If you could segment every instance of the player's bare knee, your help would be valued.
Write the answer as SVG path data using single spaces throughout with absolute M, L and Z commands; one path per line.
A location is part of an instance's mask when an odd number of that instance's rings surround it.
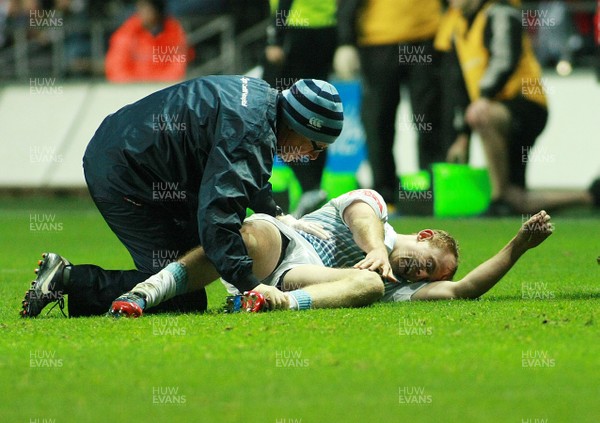
M 369 295 L 374 297 L 374 301 L 380 299 L 384 294 L 384 284 L 381 277 L 378 273 L 367 270 L 364 276 L 365 289 L 366 289 Z
M 352 277 L 353 291 L 364 300 L 366 304 L 376 301 L 384 295 L 384 285 L 380 275 L 375 272 L 367 270 L 357 270 Z

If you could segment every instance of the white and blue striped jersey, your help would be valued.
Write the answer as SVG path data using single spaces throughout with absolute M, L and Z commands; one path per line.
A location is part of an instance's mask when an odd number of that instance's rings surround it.
M 302 231 L 298 231 L 314 248 L 326 267 L 345 268 L 351 267 L 366 256 L 365 252 L 354 241 L 352 233 L 343 218 L 343 214 L 346 208 L 356 201 L 361 201 L 372 207 L 377 216 L 384 224 L 384 231 L 385 235 L 384 242 L 389 253 L 393 248 L 395 241 L 396 234 L 392 226 L 387 223 L 387 210 L 385 201 L 376 191 L 365 189 L 358 189 L 342 195 L 333 199 L 319 209 L 303 217 L 301 219 L 319 224 L 334 235 L 329 240 L 323 240 L 315 236 Z
M 332 233 L 332 237 L 326 241 L 305 232 L 293 229 L 282 222 L 270 216 L 262 214 L 255 214 L 246 220 L 263 220 L 269 222 L 278 228 L 280 232 L 290 240 L 284 259 L 270 275 L 260 282 L 275 287 L 288 270 L 303 265 L 323 265 L 334 268 L 350 268 L 367 256 L 355 242 L 351 231 L 343 219 L 343 214 L 346 208 L 356 201 L 364 202 L 372 207 L 376 215 L 384 224 L 384 242 L 389 254 L 395 245 L 396 234 L 392 226 L 387 223 L 387 209 L 383 198 L 375 191 L 362 189 L 353 191 L 333 199 L 318 210 L 303 217 L 304 220 L 319 224 L 325 229 Z M 396 276 L 401 283 L 384 281 L 385 293 L 380 301 L 386 302 L 409 301 L 414 293 L 426 284 L 422 282 L 412 284 Z M 230 294 L 239 294 L 238 289 L 222 279 L 225 286 Z
M 357 201 L 365 202 L 372 207 L 378 217 L 384 224 L 384 242 L 389 254 L 393 248 L 396 238 L 396 233 L 392 226 L 387 222 L 387 208 L 383 198 L 374 190 L 359 189 L 333 199 L 321 208 L 301 218 L 319 224 L 334 235 L 329 240 L 323 240 L 315 236 L 302 231 L 297 232 L 312 245 L 325 266 L 336 268 L 349 268 L 364 258 L 366 254 L 355 242 L 351 231 L 343 219 L 343 213 L 348 206 Z M 380 301 L 387 302 L 410 301 L 413 294 L 427 283 L 421 282 L 412 283 L 396 275 L 399 283 L 384 281 L 385 294 Z

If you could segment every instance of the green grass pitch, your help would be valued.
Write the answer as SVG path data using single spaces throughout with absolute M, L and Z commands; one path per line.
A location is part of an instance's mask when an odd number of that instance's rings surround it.
M 0 422 L 105 422 L 109 421 L 202 422 L 595 422 L 600 420 L 600 333 L 599 329 L 600 267 L 595 261 L 600 252 L 600 221 L 593 216 L 555 215 L 555 233 L 545 244 L 527 253 L 497 287 L 478 301 L 382 304 L 360 309 L 321 310 L 229 315 L 219 314 L 225 291 L 218 283 L 209 287 L 210 312 L 205 315 L 164 315 L 117 321 L 102 317 L 65 320 L 57 310 L 38 319 L 22 320 L 18 316 L 21 300 L 41 251 L 56 251 L 76 263 L 94 263 L 107 268 L 132 268 L 132 260 L 87 199 L 9 199 L 0 202 L 0 382 Z M 501 248 L 521 224 L 520 218 L 496 220 L 442 220 L 407 218 L 391 222 L 401 232 L 410 232 L 430 226 L 447 229 L 458 238 L 463 252 L 457 278 Z M 36 231 L 35 219 L 53 223 Z

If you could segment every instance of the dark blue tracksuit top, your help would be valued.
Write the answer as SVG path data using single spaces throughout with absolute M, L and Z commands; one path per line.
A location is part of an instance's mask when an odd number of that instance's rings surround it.
M 191 80 L 163 89 L 121 109 L 105 118 L 87 147 L 83 162 L 91 194 L 96 198 L 118 200 L 125 197 L 147 204 L 153 204 L 153 187 L 176 184 L 177 189 L 186 193 L 186 206 L 197 215 L 200 242 L 221 276 L 230 281 L 242 292 L 253 288 L 259 283 L 252 274 L 252 263 L 239 232 L 248 207 L 255 211 L 275 215 L 275 204 L 272 198 L 269 180 L 276 150 L 276 128 L 278 93 L 262 80 L 238 76 L 210 76 Z

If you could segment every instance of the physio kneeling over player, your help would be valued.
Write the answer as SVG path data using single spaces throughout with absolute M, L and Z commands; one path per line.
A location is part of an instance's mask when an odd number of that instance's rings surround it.
M 328 82 L 309 79 L 297 81 L 291 88 L 280 93 L 261 80 L 242 76 L 211 76 L 191 80 L 163 89 L 121 109 L 105 118 L 87 147 L 83 160 L 86 181 L 91 195 L 103 218 L 129 252 L 136 266 L 135 270 L 108 270 L 92 265 L 73 265 L 58 254 L 48 254 L 41 261 L 37 276 L 23 299 L 21 316 L 35 318 L 48 303 L 62 300 L 64 293 L 69 295 L 69 315 L 76 316 L 104 314 L 115 298 L 164 268 L 164 253 L 171 260 L 199 246 L 219 275 L 225 277 L 241 290 L 255 290 L 269 296 L 276 306 L 288 300 L 276 287 L 261 284 L 253 272 L 253 262 L 247 251 L 240 231 L 247 209 L 275 216 L 279 210 L 273 200 L 269 181 L 276 153 L 285 161 L 314 159 L 340 135 L 343 124 L 343 107 L 336 89 Z M 172 298 L 161 305 L 163 311 L 203 311 L 208 307 L 204 287 L 189 292 L 186 281 L 195 281 L 199 274 L 185 258 L 166 266 L 177 282 Z M 126 296 L 120 300 L 123 307 L 136 302 Z

